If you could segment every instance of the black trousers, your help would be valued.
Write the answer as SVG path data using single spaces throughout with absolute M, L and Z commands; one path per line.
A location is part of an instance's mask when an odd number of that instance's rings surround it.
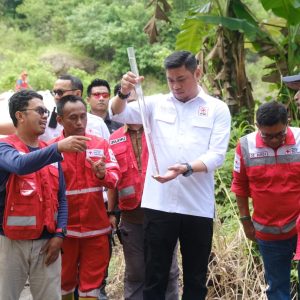
M 146 272 L 145 287 L 143 295 L 143 300 L 164 300 L 165 291 L 167 286 L 169 272 L 172 260 L 173 250 L 179 238 L 182 257 L 183 271 L 183 293 L 182 300 L 194 300 L 205 299 L 207 293 L 206 282 L 206 278 L 208 261 L 211 249 L 213 230 L 213 219 L 175 213 L 169 213 L 156 210 L 145 209 L 145 218 L 144 225 Z

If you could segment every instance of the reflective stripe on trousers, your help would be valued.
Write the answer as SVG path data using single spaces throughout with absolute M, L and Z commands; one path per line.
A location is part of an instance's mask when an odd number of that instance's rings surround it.
M 79 232 L 67 229 L 67 236 L 72 237 L 77 237 L 79 238 L 84 237 L 95 236 L 109 233 L 111 230 L 111 226 L 107 227 L 102 229 L 96 230 L 85 232 Z

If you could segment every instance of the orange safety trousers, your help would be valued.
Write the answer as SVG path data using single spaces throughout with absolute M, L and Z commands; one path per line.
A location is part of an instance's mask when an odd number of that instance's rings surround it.
M 73 292 L 77 285 L 79 288 L 79 296 L 88 297 L 97 297 L 99 288 L 104 278 L 109 262 L 109 244 L 107 235 L 101 235 L 99 236 L 95 236 L 84 238 L 80 238 L 66 237 L 63 242 L 62 269 L 62 295 L 66 295 Z

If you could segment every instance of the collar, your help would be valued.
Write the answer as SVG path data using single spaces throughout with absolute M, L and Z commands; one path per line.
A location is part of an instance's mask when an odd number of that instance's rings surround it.
M 124 124 L 123 128 L 123 132 L 126 133 L 129 131 L 130 131 L 134 132 L 139 131 L 143 132 L 143 126 L 138 130 L 131 130 L 127 124 Z
M 287 133 L 284 144 L 282 145 L 295 145 L 296 143 L 294 136 L 290 128 L 288 126 L 287 129 Z M 258 131 L 257 130 L 256 137 L 256 148 L 264 148 L 268 147 L 264 142 L 260 135 Z
M 205 98 L 206 94 L 202 88 L 198 85 L 198 93 L 195 97 L 191 99 L 186 102 L 182 102 L 175 97 L 171 91 L 170 94 L 170 99 L 177 101 L 179 103 L 184 104 L 194 102 L 196 100 L 198 100 L 206 102 Z

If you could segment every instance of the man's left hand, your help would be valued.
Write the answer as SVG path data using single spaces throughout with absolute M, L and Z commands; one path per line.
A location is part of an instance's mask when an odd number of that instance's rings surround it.
M 152 177 L 156 180 L 161 183 L 164 183 L 174 179 L 179 175 L 180 175 L 186 171 L 187 169 L 188 168 L 184 165 L 180 164 L 176 164 L 168 168 L 168 171 L 163 175 L 153 175 Z
M 92 168 L 92 169 L 97 177 L 97 178 L 102 179 L 104 179 L 106 172 L 105 156 L 104 156 L 99 159 L 99 160 L 95 162 L 89 157 L 86 158 L 89 163 L 91 164 Z
M 40 254 L 45 254 L 45 262 L 46 266 L 48 266 L 57 260 L 58 257 L 62 247 L 63 239 L 59 237 L 54 237 L 50 239 L 49 239 L 46 244 L 42 247 Z

